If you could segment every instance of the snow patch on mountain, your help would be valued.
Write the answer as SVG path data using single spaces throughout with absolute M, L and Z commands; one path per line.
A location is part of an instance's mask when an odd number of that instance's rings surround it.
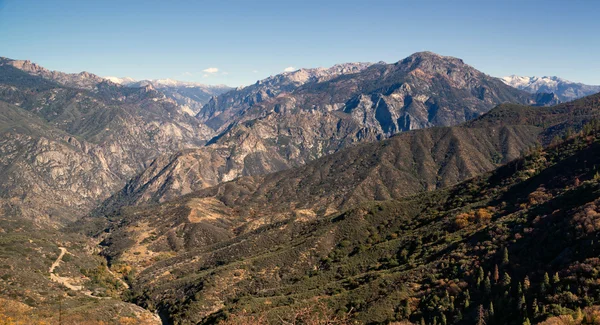
M 501 80 L 508 85 L 531 93 L 553 93 L 558 96 L 561 101 L 569 101 L 600 92 L 600 86 L 588 85 L 571 81 L 555 76 L 545 76 L 541 77 L 531 76 L 532 77 L 513 75 L 501 78 Z

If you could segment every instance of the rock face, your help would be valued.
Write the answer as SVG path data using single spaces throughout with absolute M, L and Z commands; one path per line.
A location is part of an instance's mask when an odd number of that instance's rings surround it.
M 159 90 L 177 103 L 182 111 L 192 116 L 197 114 L 205 104 L 207 104 L 212 97 L 217 96 L 233 89 L 233 88 L 223 85 L 207 85 L 191 82 L 185 82 L 168 79 L 145 80 L 137 81 L 131 78 L 104 77 L 112 82 L 129 87 L 137 88 L 149 85 Z
M 394 64 L 357 64 L 341 65 L 325 70 L 300 70 L 267 79 L 252 86 L 226 93 L 210 101 L 198 115 L 212 128 L 223 131 L 209 142 L 208 146 L 155 161 L 152 166 L 128 184 L 124 190 L 108 202 L 106 206 L 114 206 L 119 199 L 129 204 L 167 200 L 199 189 L 243 176 L 263 174 L 301 165 L 357 143 L 377 141 L 405 131 L 436 126 L 451 126 L 475 118 L 500 103 L 535 103 L 532 95 L 508 86 L 498 79 L 490 77 L 463 63 L 460 59 L 425 52 L 415 54 Z
M 569 101 L 600 92 L 600 86 L 587 85 L 566 80 L 555 76 L 533 77 L 527 77 L 512 75 L 510 76 L 501 78 L 505 83 L 513 87 L 532 93 L 553 93 L 562 101 Z
M 55 82 L 64 86 L 89 90 L 94 89 L 96 85 L 104 80 L 103 78 L 85 71 L 77 74 L 72 74 L 55 71 L 51 71 L 28 60 L 16 60 L 0 57 L 0 65 L 8 65 L 32 75 L 41 77 Z
M 224 130 L 240 115 L 254 105 L 275 97 L 283 93 L 288 93 L 305 84 L 323 82 L 342 75 L 351 75 L 362 71 L 371 65 L 370 63 L 348 63 L 336 65 L 330 68 L 302 69 L 291 72 L 287 72 L 258 81 L 253 85 L 238 88 L 234 90 L 213 98 L 199 112 L 197 117 L 215 130 Z
M 158 156 L 188 148 L 201 147 L 213 134 L 212 130 L 202 125 L 195 117 L 182 113 L 176 103 L 149 85 L 141 88 L 126 88 L 101 79 L 92 87 L 87 81 L 98 81 L 95 77 L 85 78 L 86 82 L 81 84 L 79 79 L 69 79 L 72 75 L 54 73 L 28 62 L 4 60 L 0 67 L 0 104 L 3 110 L 1 123 L 3 135 L 0 142 L 3 182 L 1 191 L 4 212 L 21 215 L 41 221 L 61 223 L 79 217 L 124 185 L 126 181 L 144 169 Z
M 451 231 L 454 217 L 467 209 L 475 209 L 493 204 L 498 207 L 489 211 L 515 211 L 507 207 L 506 200 L 516 208 L 526 206 L 534 195 L 526 194 L 560 182 L 563 188 L 573 188 L 575 175 L 585 175 L 585 180 L 591 180 L 595 172 L 590 166 L 599 160 L 593 152 L 600 150 L 597 141 L 588 136 L 566 141 L 547 155 L 531 148 L 572 127 L 576 129 L 600 116 L 600 96 L 596 95 L 573 102 L 545 108 L 507 104 L 501 105 L 479 118 L 456 127 L 438 127 L 406 132 L 383 141 L 358 145 L 308 163 L 304 166 L 266 175 L 240 178 L 157 205 L 128 208 L 108 217 L 112 221 L 104 252 L 112 261 L 134 265 L 139 272 L 135 285 L 139 297 L 160 309 L 169 311 L 176 322 L 211 323 L 209 316 L 232 303 L 242 290 L 262 300 L 269 291 L 270 298 L 285 297 L 300 290 L 317 290 L 311 280 L 323 272 L 331 275 L 321 283 L 340 283 L 340 279 L 377 272 L 385 262 L 375 241 L 366 238 L 379 231 L 386 231 L 389 223 L 374 222 L 372 217 L 381 213 L 387 204 L 405 203 L 388 214 L 403 230 L 409 223 L 402 216 L 410 210 L 414 218 L 413 222 L 429 232 L 434 221 L 446 226 L 440 229 Z M 402 239 L 390 252 L 394 256 L 416 241 L 413 232 L 407 232 L 405 237 L 386 234 L 379 239 L 383 247 Z M 377 267 L 361 267 L 361 273 L 345 272 L 341 269 L 350 265 L 345 261 L 366 252 L 372 255 L 371 263 Z M 472 178 L 520 156 L 527 151 L 534 153 L 526 159 L 513 161 L 491 176 Z M 420 268 L 400 268 L 388 267 L 396 272 L 413 271 L 399 282 L 413 281 L 424 274 Z M 335 250 L 345 246 L 344 240 L 366 242 L 374 246 L 350 246 L 341 258 L 334 256 Z M 474 226 L 473 247 L 481 244 L 482 225 Z M 364 291 L 369 297 L 373 290 L 353 291 L 354 286 L 344 294 L 357 295 Z M 576 147 L 592 149 L 571 157 Z M 405 197 L 440 188 L 448 189 L 418 196 Z M 551 167 L 557 156 L 564 160 L 561 166 Z M 557 208 L 536 209 L 541 216 Z M 329 268 L 331 260 L 338 260 L 340 268 Z M 439 250 L 439 259 L 447 260 L 446 250 Z M 346 296 L 327 295 L 333 299 L 341 298 L 345 307 Z M 429 242 L 448 243 L 441 236 Z M 362 208 L 355 216 L 348 214 L 358 206 Z M 492 255 L 490 269 L 498 262 Z M 453 188 L 448 187 L 467 179 L 465 183 Z M 357 227 L 363 227 L 369 231 L 357 233 Z M 576 197 L 591 197 L 582 191 Z M 279 292 L 283 282 L 290 287 Z M 560 254 L 564 248 L 556 247 L 556 254 Z M 204 299 L 188 299 L 195 295 Z M 577 164 L 577 170 L 567 168 Z M 511 221 L 521 231 L 519 223 Z M 169 256 L 158 262 L 159 256 Z M 515 191 L 507 196 L 505 190 Z M 430 259 L 422 260 L 425 266 Z M 594 199 L 599 195 L 594 189 Z

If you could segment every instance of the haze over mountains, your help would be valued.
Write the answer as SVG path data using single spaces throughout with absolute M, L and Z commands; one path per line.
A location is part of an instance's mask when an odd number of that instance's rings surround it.
M 123 78 L 113 77 L 104 77 L 114 83 L 129 87 L 135 88 L 144 87 L 149 85 L 159 90 L 172 99 L 176 101 L 183 111 L 191 115 L 197 114 L 204 105 L 213 97 L 231 90 L 233 88 L 223 85 L 207 85 L 199 83 L 179 81 L 170 79 L 163 79 L 143 80 L 137 81 L 128 77 Z
M 569 101 L 600 92 L 600 86 L 587 85 L 566 80 L 555 76 L 533 77 L 526 77 L 511 75 L 501 79 L 507 84 L 513 87 L 533 93 L 554 93 L 562 101 Z
M 290 315 L 322 298 L 328 312 L 361 322 L 384 323 L 403 320 L 467 324 L 478 316 L 474 305 L 494 303 L 499 315 L 495 323 L 521 323 L 527 316 L 540 321 L 563 310 L 584 304 L 584 293 L 596 286 L 557 281 L 556 295 L 572 292 L 577 298 L 552 298 L 546 293 L 519 292 L 528 299 L 520 313 L 497 297 L 518 296 L 516 282 L 529 273 L 535 286 L 544 281 L 517 251 L 524 249 L 538 252 L 530 243 L 544 239 L 540 230 L 526 231 L 548 215 L 581 214 L 597 197 L 596 157 L 600 100 L 593 87 L 553 78 L 491 77 L 458 59 L 420 51 L 395 63 L 344 63 L 329 68 L 301 69 L 267 78 L 245 87 L 210 86 L 166 79 L 136 81 L 130 78 L 100 77 L 90 73 L 69 74 L 46 69 L 28 61 L 0 58 L 0 236 L 0 257 L 8 266 L 18 262 L 19 268 L 0 268 L 0 296 L 32 307 L 35 315 L 51 314 L 62 291 L 70 292 L 72 317 L 83 300 L 105 297 L 103 315 L 116 306 L 129 310 L 134 320 L 159 321 L 147 311 L 159 314 L 165 324 L 211 324 L 239 317 L 244 324 L 257 316 L 294 322 Z M 563 245 L 578 253 L 569 258 L 556 247 L 538 259 L 548 271 L 571 277 L 580 263 L 589 263 L 596 250 L 595 242 L 582 249 L 595 232 L 580 234 L 582 221 L 572 221 L 573 240 Z M 516 263 L 501 264 L 516 280 L 489 292 L 472 278 L 481 265 L 488 273 L 503 247 L 516 255 Z M 552 200 L 571 200 L 563 212 L 547 212 L 543 205 Z M 61 261 L 58 246 L 76 256 L 76 262 Z M 551 176 L 566 166 L 572 167 L 567 175 L 555 181 Z M 469 225 L 457 227 L 453 220 L 463 212 Z M 533 299 L 549 308 L 533 315 Z M 64 265 L 51 277 L 46 276 L 53 262 Z M 539 189 L 543 198 L 523 201 Z M 26 263 L 27 251 L 35 255 L 36 263 Z M 500 232 L 501 243 L 487 232 Z M 589 191 L 582 197 L 581 181 Z M 392 286 L 395 292 L 375 290 Z M 431 312 L 430 305 L 445 307 Z M 147 309 L 123 303 L 119 298 Z

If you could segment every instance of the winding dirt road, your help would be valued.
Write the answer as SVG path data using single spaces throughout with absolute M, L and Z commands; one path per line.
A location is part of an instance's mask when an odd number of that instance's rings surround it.
M 66 253 L 68 253 L 67 249 L 63 247 L 59 247 L 61 252 L 58 257 L 49 269 L 50 275 L 51 280 L 55 282 L 59 283 L 63 285 L 69 289 L 75 291 L 79 291 L 88 296 L 97 299 L 110 299 L 110 297 L 98 297 L 93 295 L 92 292 L 88 290 L 84 290 L 84 287 L 80 285 L 75 285 L 71 284 L 72 278 L 66 277 L 62 277 L 56 274 L 54 271 L 59 265 L 63 258 Z

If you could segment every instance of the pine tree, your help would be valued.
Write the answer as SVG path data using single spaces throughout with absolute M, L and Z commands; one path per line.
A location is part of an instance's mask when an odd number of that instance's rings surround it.
M 557 271 L 553 277 L 552 282 L 555 286 L 556 285 L 560 282 L 560 278 L 558 273 Z
M 538 304 L 537 299 L 534 299 L 532 304 L 533 316 L 534 318 L 538 317 L 539 313 L 539 308 Z
M 484 283 L 484 290 L 487 295 L 491 294 L 491 282 L 489 276 L 486 276 Z
M 523 282 L 523 287 L 525 291 L 528 291 L 531 285 L 530 281 L 528 277 L 529 276 L 526 276 Z
M 493 276 L 494 282 L 496 284 L 498 284 L 500 277 L 499 279 L 499 274 L 498 265 L 495 265 Z
M 477 325 L 484 325 L 486 324 L 485 317 L 485 311 L 482 305 L 479 305 L 478 314 L 478 320 Z
M 510 287 L 512 279 L 511 278 L 507 272 L 504 272 L 503 277 L 502 285 L 506 288 Z
M 482 267 L 481 266 L 478 268 L 477 279 L 477 285 L 478 289 L 480 287 L 485 275 L 484 276 L 484 271 Z
M 530 323 L 529 318 L 526 317 L 524 320 L 523 325 L 531 325 L 531 321 Z
M 544 295 L 547 292 L 550 287 L 550 281 L 548 273 L 546 272 L 544 275 L 543 281 L 541 285 L 541 291 Z
M 525 314 L 526 314 L 527 306 L 526 299 L 524 295 L 521 295 L 519 302 L 519 309 Z
M 494 307 L 493 302 L 490 301 L 490 305 L 488 313 L 490 317 L 493 317 L 494 315 Z
M 502 265 L 506 266 L 507 264 L 508 266 L 509 261 L 509 257 L 508 250 L 505 246 L 504 248 L 503 253 Z

